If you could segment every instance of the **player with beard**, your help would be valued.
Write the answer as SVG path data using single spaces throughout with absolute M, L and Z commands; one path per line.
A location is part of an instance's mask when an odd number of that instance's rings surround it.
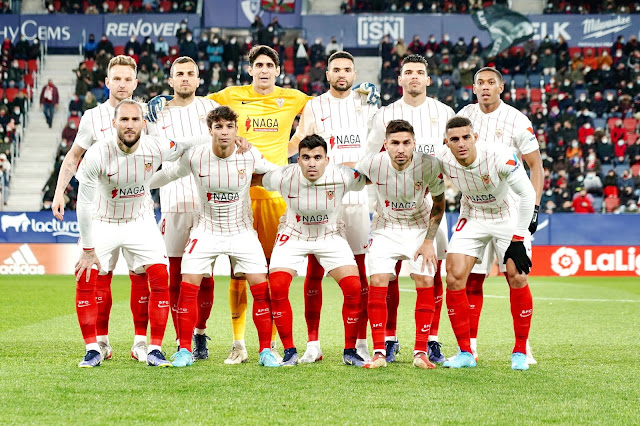
M 56 187 L 52 208 L 55 217 L 61 221 L 64 217 L 64 192 L 75 173 L 83 155 L 93 144 L 106 138 L 116 136 L 116 129 L 112 126 L 115 108 L 119 101 L 131 98 L 137 86 L 138 81 L 136 77 L 137 67 L 132 57 L 120 55 L 111 59 L 108 66 L 105 84 L 109 90 L 109 97 L 107 101 L 85 112 L 81 119 L 76 137 L 70 150 L 65 157 L 61 166 Z M 147 277 L 143 270 L 139 275 L 130 270 L 131 288 L 130 305 L 133 317 L 135 335 L 131 353 L 132 357 L 142 362 L 146 362 L 149 289 Z M 109 319 L 112 303 L 111 288 L 112 272 L 98 276 L 96 286 L 96 295 L 98 306 L 98 318 L 97 325 L 98 341 L 104 360 L 109 359 L 113 356 L 108 334 Z
M 106 138 L 92 146 L 87 152 L 78 173 L 79 186 L 77 212 L 83 252 L 76 266 L 76 309 L 87 352 L 79 367 L 94 367 L 99 365 L 103 359 L 96 336 L 97 308 L 99 301 L 95 296 L 97 273 L 92 268 L 95 264 L 102 275 L 113 272 L 121 249 L 130 270 L 139 273 L 144 271 L 148 277 L 150 288 L 149 304 L 150 340 L 146 356 L 147 365 L 165 367 L 171 365 L 160 351 L 168 317 L 169 305 L 168 277 L 166 259 L 166 251 L 152 211 L 148 207 L 149 181 L 164 160 L 177 160 L 184 150 L 197 143 L 195 139 L 189 143 L 149 136 L 141 135 L 145 122 L 141 105 L 130 99 L 125 99 L 116 105 L 112 122 L 116 135 Z
M 207 114 L 219 105 L 213 100 L 194 96 L 200 81 L 198 65 L 190 57 L 179 57 L 173 62 L 170 72 L 169 84 L 174 90 L 174 97 L 160 113 L 157 121 L 147 124 L 148 134 L 169 138 L 174 140 L 199 135 L 208 135 Z M 166 246 L 169 259 L 169 283 L 171 312 L 174 326 L 178 335 L 177 307 L 182 277 L 181 264 L 184 250 L 197 217 L 199 201 L 193 176 L 188 174 L 178 180 L 175 180 L 160 188 L 160 197 L 162 217 L 159 225 Z M 194 347 L 193 352 L 194 359 L 208 359 L 206 324 L 212 308 L 214 295 L 214 282 L 211 274 L 206 274 L 199 286 L 197 301 L 197 318 L 193 332 Z M 164 167 L 172 163 L 165 162 Z
M 368 137 L 367 153 L 378 153 L 382 147 L 387 126 L 392 120 L 405 120 L 412 124 L 415 132 L 415 151 L 434 155 L 436 148 L 442 145 L 447 120 L 454 116 L 454 111 L 445 104 L 427 96 L 427 88 L 432 82 L 427 72 L 428 64 L 423 56 L 412 54 L 403 59 L 398 80 L 399 85 L 403 87 L 403 95 L 401 99 L 381 109 L 377 115 Z M 436 238 L 438 265 L 434 280 L 435 310 L 429 336 L 429 358 L 431 362 L 442 363 L 445 359 L 441 352 L 438 335 L 443 294 L 443 288 L 441 274 L 441 262 L 445 259 L 448 240 L 446 217 L 442 217 Z M 400 347 L 396 334 L 397 312 L 399 301 L 398 275 L 400 270 L 400 261 L 396 268 L 396 278 L 390 282 L 388 288 L 386 336 L 386 346 L 387 362 L 393 362 Z
M 494 68 L 486 67 L 477 71 L 474 77 L 474 92 L 478 98 L 478 103 L 467 106 L 457 113 L 458 115 L 469 119 L 478 135 L 478 145 L 489 145 L 498 144 L 510 147 L 516 154 L 520 161 L 524 160 L 530 171 L 530 179 L 536 192 L 536 204 L 524 243 L 529 250 L 531 246 L 531 235 L 537 230 L 538 213 L 544 182 L 544 172 L 538 143 L 531 122 L 523 113 L 501 101 L 500 96 L 504 89 L 504 84 L 501 73 Z M 478 328 L 483 302 L 483 284 L 486 277 L 491 271 L 497 251 L 496 241 L 492 241 L 484 252 L 482 263 L 475 265 L 470 274 L 466 286 L 470 307 L 470 331 L 472 352 L 478 360 L 477 343 Z M 526 352 L 528 364 L 536 364 L 528 339 Z M 498 257 L 498 263 L 501 272 L 507 277 L 506 265 Z M 462 202 L 467 202 L 463 197 Z
M 378 110 L 376 106 L 367 104 L 361 97 L 351 90 L 356 76 L 353 56 L 345 50 L 333 53 L 329 59 L 326 74 L 330 87 L 329 91 L 307 102 L 301 117 L 299 125 L 290 143 L 296 146 L 304 137 L 315 134 L 321 136 L 328 145 L 328 156 L 331 163 L 336 164 L 359 161 L 365 154 L 367 134 L 374 116 Z M 358 266 L 361 288 L 361 308 L 356 349 L 359 355 L 366 361 L 370 359 L 367 344 L 367 324 L 368 284 L 365 257 L 369 244 L 370 225 L 367 193 L 366 189 L 347 193 L 340 208 L 338 220 L 344 223 L 346 236 Z M 304 285 L 305 315 L 308 334 L 307 349 L 299 361 L 309 363 L 321 360 L 323 356 L 318 336 L 322 298 L 322 282 L 325 272 L 312 253 L 308 258 L 308 265 Z

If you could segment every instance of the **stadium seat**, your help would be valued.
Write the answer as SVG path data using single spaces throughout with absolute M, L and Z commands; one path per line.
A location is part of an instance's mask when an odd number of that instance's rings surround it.
M 535 88 L 537 89 L 541 87 L 541 75 L 539 74 L 529 74 L 528 78 L 529 86 L 531 89 Z
M 110 0 L 108 2 L 107 0 L 108 8 L 109 12 L 113 12 L 115 10 L 116 6 L 116 1 Z
M 553 76 L 549 74 L 550 75 L 543 75 L 543 82 L 545 86 L 550 84 L 550 81 Z
M 605 198 L 612 197 L 618 197 L 619 195 L 619 190 L 617 186 L 610 185 L 603 188 L 603 194 Z
M 580 95 L 584 93 L 584 94 L 588 96 L 588 91 L 585 89 L 575 89 L 574 92 L 574 98 L 577 99 L 578 99 Z
M 632 145 L 635 144 L 639 136 L 638 135 L 636 132 L 630 132 L 626 134 L 626 141 L 628 145 Z
M 26 86 L 34 88 L 34 79 L 32 74 L 28 73 L 24 75 L 24 82 Z
M 286 74 L 293 74 L 294 72 L 294 61 L 290 59 L 284 61 L 284 69 Z
M 637 125 L 637 121 L 635 118 L 631 117 L 632 118 L 626 118 L 623 120 L 624 126 L 628 133 L 629 132 L 635 132 Z
M 123 8 L 124 11 L 128 11 L 130 7 L 130 2 L 127 0 L 121 0 L 117 2 L 120 4 L 122 4 Z
M 573 58 L 576 53 L 578 53 L 581 57 L 583 53 L 581 47 L 577 47 L 575 46 L 573 47 L 569 47 L 569 58 Z
M 12 102 L 19 91 L 19 89 L 15 88 L 7 88 L 5 91 L 5 95 L 8 101 L 8 102 Z
M 527 79 L 526 75 L 522 74 L 515 74 L 513 77 L 513 85 L 516 89 L 521 88 L 525 88 L 527 84 Z
M 95 64 L 95 61 L 88 59 L 83 62 L 88 70 L 92 70 Z
M 533 88 L 530 90 L 530 94 L 529 97 L 531 102 L 541 102 L 542 100 L 542 90 L 538 88 Z
M 607 126 L 610 131 L 613 127 L 615 127 L 615 124 L 618 119 L 617 117 L 612 117 L 607 120 Z
M 159 6 L 161 8 L 166 12 L 170 10 L 171 9 L 172 3 L 171 1 L 166 1 L 160 1 Z
M 531 102 L 530 105 L 530 110 L 531 114 L 534 114 L 538 112 L 538 110 L 541 110 L 542 108 L 542 103 L 540 102 Z
M 521 46 L 514 46 L 510 48 L 510 55 L 516 56 L 519 52 L 520 53 L 524 54 L 524 48 Z
M 596 50 L 596 55 L 599 56 L 605 51 L 611 55 L 611 49 L 608 47 L 597 47 Z
M 616 175 L 621 176 L 624 171 L 629 170 L 630 166 L 627 164 L 619 164 L 615 166 Z
M 603 210 L 604 198 L 600 196 L 595 196 L 594 194 L 593 199 L 593 207 L 596 213 L 601 213 Z
M 294 59 L 294 55 L 293 46 L 287 46 L 289 47 L 285 47 L 285 58 L 283 59 L 289 59 L 293 60 Z
M 77 116 L 71 116 L 68 118 L 68 122 L 73 121 L 75 123 L 76 127 L 77 129 L 80 123 L 81 118 Z
M 114 56 L 123 55 L 125 54 L 125 47 L 123 46 L 114 46 Z
M 20 69 L 25 70 L 28 68 L 27 64 L 27 60 L 22 59 L 18 59 L 18 64 Z
M 610 213 L 611 212 L 620 206 L 620 198 L 618 197 L 608 197 L 604 199 L 604 203 L 606 212 Z
M 528 92 L 526 88 L 516 88 L 515 91 L 515 98 L 516 100 L 521 98 L 523 94 L 524 96 L 528 98 Z
M 0 86 L 0 100 L 3 99 L 4 95 L 4 88 L 3 90 Z
M 609 171 L 614 169 L 614 166 L 611 164 L 602 164 L 601 171 L 601 177 L 602 177 L 606 176 Z
M 606 126 L 606 120 L 603 118 L 594 118 L 593 121 L 593 125 L 595 129 L 598 129 L 599 128 L 604 130 Z
M 29 59 L 27 65 L 29 73 L 38 72 L 38 60 L 36 59 L 31 59 L 30 61 Z
M 640 176 L 640 163 L 638 163 L 631 166 L 631 170 L 633 177 L 638 177 L 639 174 Z

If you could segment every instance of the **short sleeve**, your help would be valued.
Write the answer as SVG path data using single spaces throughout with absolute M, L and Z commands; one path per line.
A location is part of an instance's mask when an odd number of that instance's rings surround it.
M 284 175 L 284 170 L 289 166 L 282 166 L 266 173 L 263 177 L 262 182 L 262 186 L 268 191 L 277 191 L 282 180 Z
M 366 176 L 360 173 L 359 171 L 346 166 L 341 166 L 342 170 L 341 171 L 347 180 L 347 185 L 344 192 L 355 191 L 360 191 L 365 187 L 366 183 Z
M 250 153 L 254 159 L 254 173 L 259 174 L 264 174 L 270 171 L 277 169 L 278 166 L 270 162 L 254 147 L 251 147 Z
M 87 150 L 94 144 L 95 140 L 91 123 L 91 118 L 92 112 L 88 110 L 82 117 L 79 124 L 78 128 L 78 132 L 74 141 L 74 144 L 76 144 L 85 150 Z
M 367 154 L 375 154 L 379 152 L 384 144 L 385 134 L 385 128 L 383 120 L 383 109 L 378 110 L 373 119 L 373 123 L 369 132 L 367 139 L 367 146 L 366 150 Z
M 423 158 L 423 165 L 424 169 L 423 171 L 425 179 L 429 188 L 429 192 L 434 196 L 440 195 L 444 192 L 445 188 L 443 176 L 442 171 L 440 165 L 440 161 L 436 158 L 432 156 L 425 154 Z
M 102 167 L 100 159 L 100 154 L 98 146 L 95 145 L 89 149 L 83 158 L 76 174 L 77 180 L 84 185 L 97 188 Z
M 374 156 L 373 154 L 367 154 L 362 158 L 355 164 L 354 169 L 363 175 L 370 178 L 370 176 L 369 176 Z
M 229 90 L 225 89 L 222 90 L 214 93 L 212 93 L 206 96 L 207 99 L 210 99 L 221 105 L 228 105 L 230 99 L 229 94 Z

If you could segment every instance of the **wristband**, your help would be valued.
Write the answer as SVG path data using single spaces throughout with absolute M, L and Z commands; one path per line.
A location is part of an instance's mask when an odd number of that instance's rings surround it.
M 83 248 L 83 251 L 90 251 L 94 250 L 94 248 Z
M 512 241 L 516 241 L 521 242 L 519 241 L 524 241 L 524 237 L 519 236 L 517 235 L 513 235 L 512 240 Z

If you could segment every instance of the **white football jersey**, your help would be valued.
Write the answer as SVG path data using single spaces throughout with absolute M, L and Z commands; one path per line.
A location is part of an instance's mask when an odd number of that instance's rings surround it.
M 506 221 L 518 216 L 518 235 L 524 236 L 532 217 L 535 199 L 535 192 L 525 172 L 521 161 L 509 147 L 484 144 L 476 144 L 477 158 L 468 168 L 460 164 L 454 156 L 449 148 L 445 146 L 439 149 L 436 155 L 441 164 L 442 172 L 449 177 L 456 188 L 462 192 L 463 200 L 459 216 L 484 221 Z M 526 195 L 526 199 L 518 200 L 518 194 Z
M 287 205 L 287 210 L 280 223 L 279 234 L 287 236 L 296 240 L 315 241 L 344 235 L 343 224 L 337 220 L 344 195 L 350 191 L 359 191 L 363 189 L 367 178 L 350 168 L 342 165 L 328 164 L 323 175 L 316 182 L 311 182 L 304 177 L 299 164 L 291 164 L 266 173 L 263 179 L 263 185 L 268 191 L 279 191 Z
M 176 160 L 181 155 L 183 146 L 174 141 L 164 138 L 141 135 L 139 146 L 134 153 L 124 154 L 117 146 L 116 137 L 111 137 L 93 144 L 86 153 L 77 173 L 77 177 L 80 183 L 88 187 L 97 188 L 93 202 L 93 218 L 100 221 L 114 223 L 129 222 L 147 214 L 153 214 L 152 210 L 148 208 L 147 197 L 149 193 L 149 181 L 155 172 L 165 160 Z
M 336 165 L 347 162 L 357 162 L 366 154 L 367 135 L 373 119 L 378 110 L 376 106 L 367 104 L 364 98 L 351 92 L 345 99 L 336 98 L 327 92 L 308 101 L 303 111 L 303 122 L 304 128 L 299 132 L 303 136 L 315 134 L 322 136 L 327 144 L 329 160 Z M 346 204 L 367 204 L 367 193 L 364 189 L 360 191 L 347 193 L 343 201 Z
M 459 111 L 457 115 L 469 118 L 472 123 L 474 132 L 478 134 L 477 144 L 489 144 L 498 143 L 508 146 L 515 152 L 519 159 L 525 154 L 533 152 L 539 149 L 539 145 L 533 129 L 532 123 L 523 113 L 501 101 L 499 107 L 494 111 L 488 114 L 481 112 L 479 104 L 472 104 L 468 105 Z
M 192 103 L 185 107 L 173 106 L 168 106 L 163 109 L 155 123 L 147 123 L 147 130 L 150 135 L 160 136 L 176 140 L 202 135 L 208 135 L 209 131 L 206 120 L 207 114 L 220 105 L 214 101 L 206 98 L 196 97 Z M 181 213 L 197 211 L 199 205 L 193 177 L 189 174 L 183 178 L 172 182 L 160 188 L 161 212 Z
M 218 157 L 213 153 L 211 144 L 203 144 L 187 150 L 175 166 L 164 168 L 154 179 L 154 187 L 157 181 L 183 178 L 188 175 L 192 176 L 199 200 L 197 208 L 199 216 L 196 226 L 211 234 L 229 236 L 253 230 L 253 215 L 249 190 L 253 173 L 263 174 L 278 167 L 265 159 L 255 147 L 244 153 L 240 154 L 235 153 L 225 158 Z
M 381 108 L 374 120 L 371 130 L 368 136 L 367 153 L 374 154 L 380 152 L 385 139 L 386 127 L 390 121 L 402 119 L 409 122 L 414 128 L 416 143 L 415 151 L 428 154 L 433 156 L 436 148 L 443 145 L 447 121 L 455 115 L 453 110 L 443 103 L 428 97 L 421 105 L 415 107 L 407 104 L 401 99 L 385 107 Z
M 372 228 L 373 230 L 384 229 L 400 230 L 419 229 L 428 229 L 432 202 L 432 198 L 426 195 L 430 193 L 434 196 L 444 193 L 444 184 L 437 159 L 429 154 L 414 152 L 411 165 L 402 171 L 395 169 L 387 152 L 382 152 L 375 154 L 369 154 L 356 164 L 355 168 L 361 173 L 367 176 L 375 187 L 377 200 L 375 207 Z
M 84 112 L 81 118 L 76 137 L 74 143 L 87 150 L 96 142 L 107 138 L 117 136 L 116 130 L 112 125 L 112 121 L 114 117 L 115 108 L 110 105 L 108 101 L 99 105 Z

